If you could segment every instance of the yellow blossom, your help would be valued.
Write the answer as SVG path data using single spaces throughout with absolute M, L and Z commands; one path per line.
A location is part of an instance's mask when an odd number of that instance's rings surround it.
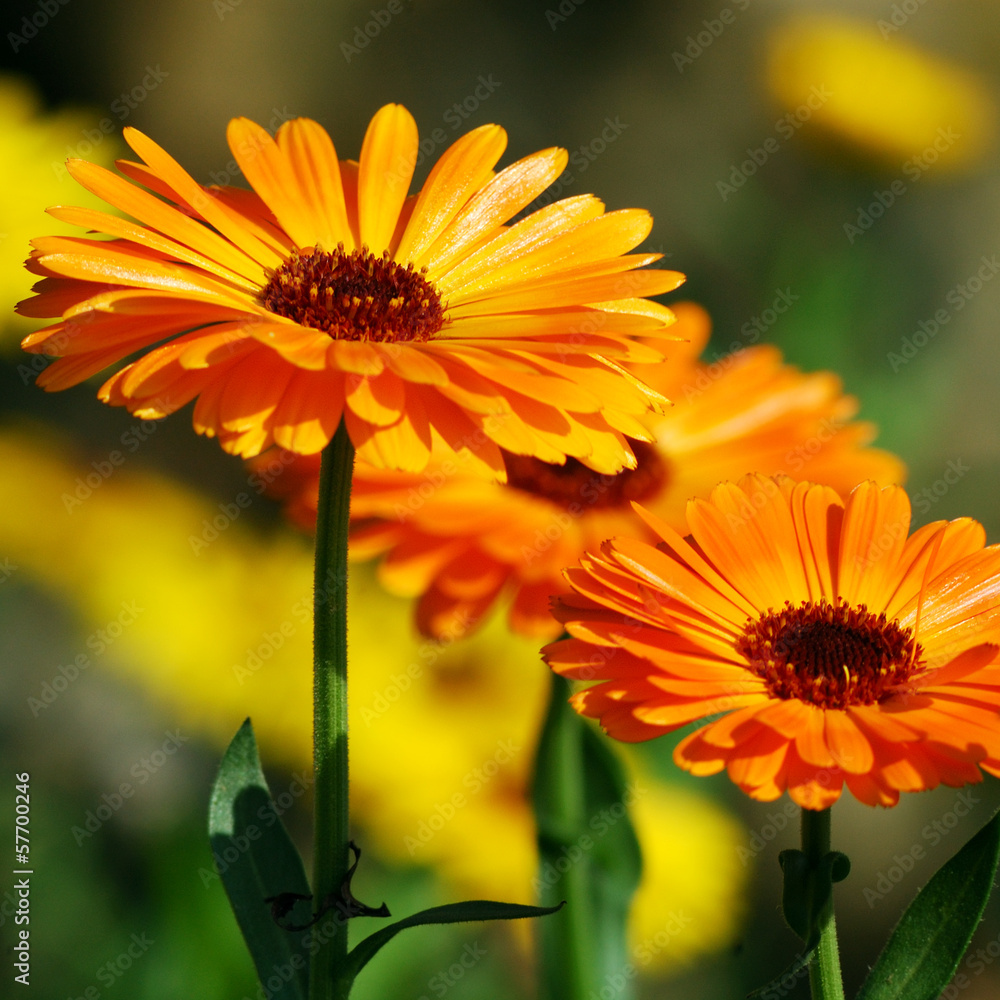
M 768 77 L 771 91 L 788 112 L 790 125 L 797 128 L 808 120 L 809 126 L 917 180 L 928 169 L 951 170 L 977 163 L 993 139 L 996 109 L 982 81 L 974 74 L 901 39 L 890 22 L 858 21 L 837 15 L 817 14 L 797 17 L 774 32 L 769 44 Z
M 82 194 L 64 166 L 68 156 L 83 156 L 108 165 L 120 151 L 117 132 L 110 134 L 99 128 L 100 119 L 79 109 L 68 109 L 49 114 L 43 113 L 36 94 L 27 82 L 15 77 L 0 76 L 0 179 L 0 310 L 4 318 L 4 333 L 0 344 L 12 349 L 35 320 L 27 321 L 13 314 L 14 304 L 28 294 L 36 278 L 21 267 L 30 250 L 29 241 L 42 228 L 57 234 L 77 234 L 78 228 L 59 223 L 43 214 L 48 206 L 69 201 L 94 208 L 101 204 L 98 199 L 86 193 Z

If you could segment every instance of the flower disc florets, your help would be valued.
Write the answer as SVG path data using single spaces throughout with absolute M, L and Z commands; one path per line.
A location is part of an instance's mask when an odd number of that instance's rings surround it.
M 378 258 L 365 247 L 347 254 L 341 243 L 333 253 L 313 248 L 293 252 L 289 258 L 271 273 L 267 284 L 261 292 L 261 303 L 269 310 L 306 326 L 322 330 L 333 338 L 374 342 L 428 341 L 444 324 L 444 308 L 434 286 L 409 264 L 404 266 L 392 260 L 387 252 Z
M 770 611 L 747 625 L 735 648 L 748 659 L 751 669 L 763 679 L 770 696 L 782 699 L 796 698 L 825 709 L 844 709 L 859 705 L 870 705 L 893 693 L 910 677 L 920 656 L 920 647 L 915 645 L 911 631 L 888 620 L 885 614 L 874 615 L 863 605 L 853 607 L 844 602 L 830 603 L 822 599 L 819 603 L 805 602 L 795 608 L 788 602 L 780 612 Z
M 577 460 L 570 458 L 562 465 L 550 464 L 528 456 L 504 454 L 509 486 L 543 497 L 567 509 L 584 506 L 594 509 L 625 507 L 632 501 L 648 501 L 667 484 L 668 474 L 667 462 L 656 448 L 642 442 L 632 441 L 631 446 L 637 462 L 636 469 L 626 469 L 616 474 L 598 474 Z

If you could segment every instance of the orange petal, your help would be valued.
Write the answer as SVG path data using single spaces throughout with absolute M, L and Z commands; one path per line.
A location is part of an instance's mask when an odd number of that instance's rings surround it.
M 507 137 L 503 129 L 495 125 L 484 125 L 464 135 L 449 147 L 437 161 L 421 190 L 409 221 L 395 254 L 397 260 L 419 262 L 428 249 L 454 219 L 476 191 L 492 177 L 493 168 L 506 147 Z
M 388 249 L 407 195 L 418 153 L 418 134 L 416 124 L 409 112 L 400 105 L 390 104 L 380 109 L 371 121 L 365 136 L 360 157 L 358 181 L 358 219 L 361 243 L 377 256 Z
M 216 262 L 227 271 L 238 274 L 250 282 L 259 283 L 264 273 L 259 263 L 207 226 L 100 166 L 83 160 L 69 160 L 66 168 L 80 184 L 98 197 L 181 244 L 191 248 L 201 257 Z M 108 232 L 103 225 L 94 228 Z
M 330 252 L 342 242 L 347 253 L 355 249 L 339 164 L 333 143 L 325 130 L 311 119 L 301 118 L 284 123 L 276 135 L 278 145 L 288 160 L 303 201 L 312 217 L 319 245 Z
M 568 156 L 565 150 L 554 148 L 534 154 L 507 167 L 494 177 L 471 199 L 423 256 L 414 256 L 415 265 L 427 264 L 429 280 L 444 273 L 462 257 L 468 255 L 479 242 L 495 234 L 498 228 L 547 188 L 565 169 Z
M 188 204 L 223 236 L 231 241 L 264 268 L 276 268 L 281 262 L 282 258 L 256 235 L 235 212 L 217 200 L 212 193 L 201 186 L 161 147 L 136 129 L 127 126 L 123 133 L 127 142 L 145 161 L 156 175 L 160 177 Z

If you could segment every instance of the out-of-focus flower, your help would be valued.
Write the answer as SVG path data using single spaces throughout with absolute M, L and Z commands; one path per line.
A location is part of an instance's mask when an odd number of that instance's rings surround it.
M 828 487 L 782 478 L 748 476 L 688 505 L 689 539 L 646 512 L 645 518 L 660 540 L 657 546 L 627 538 L 614 539 L 567 574 L 574 593 L 561 599 L 555 613 L 572 637 L 546 647 L 549 665 L 566 677 L 601 682 L 573 696 L 578 712 L 599 719 L 610 735 L 629 742 L 650 739 L 709 716 L 723 715 L 684 739 L 674 751 L 677 764 L 700 776 L 723 771 L 751 797 L 768 802 L 787 792 L 803 809 L 826 809 L 839 797 L 844 784 L 862 803 L 893 806 L 902 792 L 982 781 L 981 771 L 1000 774 L 1000 667 L 996 663 L 1000 633 L 1000 546 L 986 547 L 983 527 L 970 519 L 931 523 L 908 537 L 911 504 L 903 488 L 861 484 L 844 500 Z
M 768 76 L 771 92 L 791 115 L 860 152 L 897 169 L 909 163 L 919 176 L 932 165 L 935 172 L 960 168 L 979 161 L 993 139 L 995 128 L 995 106 L 983 81 L 973 74 L 909 43 L 871 21 L 861 22 L 833 14 L 801 15 L 775 31 L 769 45 Z
M 558 466 L 507 454 L 508 483 L 504 486 L 483 482 L 445 458 L 418 476 L 357 466 L 352 501 L 352 554 L 356 559 L 385 554 L 379 577 L 392 592 L 418 597 L 418 625 L 426 634 L 441 635 L 472 627 L 504 595 L 511 595 L 510 625 L 522 634 L 551 638 L 561 630 L 549 612 L 549 597 L 567 589 L 561 572 L 605 539 L 618 534 L 652 537 L 630 505 L 635 499 L 681 530 L 686 502 L 691 496 L 705 496 L 719 481 L 749 472 L 803 474 L 845 493 L 866 478 L 885 484 L 902 481 L 905 468 L 894 455 L 867 446 L 875 435 L 871 424 L 853 421 L 857 400 L 843 394 L 840 380 L 829 371 L 807 375 L 784 363 L 777 348 L 763 345 L 738 350 L 708 365 L 697 360 L 710 335 L 707 313 L 692 303 L 676 304 L 675 331 L 689 342 L 667 346 L 668 359 L 653 377 L 655 387 L 676 402 L 667 413 L 650 423 L 653 444 L 634 443 L 639 468 L 613 476 L 597 475 L 574 461 Z M 301 525 L 314 527 L 318 487 L 318 460 L 277 453 L 260 456 L 257 467 L 287 501 L 289 514 Z
M 507 224 L 560 175 L 567 161 L 565 150 L 544 149 L 494 174 L 507 134 L 497 125 L 481 126 L 445 150 L 418 195 L 406 197 L 419 151 L 416 123 L 403 106 L 386 105 L 370 122 L 358 163 L 339 160 L 327 132 L 307 118 L 285 122 L 274 137 L 248 119 L 233 119 L 228 130 L 229 148 L 254 190 L 200 186 L 162 147 L 131 127 L 124 137 L 145 163 L 119 162 L 127 180 L 91 163 L 72 159 L 67 168 L 85 188 L 135 218 L 139 224 L 81 208 L 53 207 L 54 217 L 114 238 L 37 238 L 28 268 L 43 279 L 20 309 L 26 315 L 61 319 L 24 339 L 26 350 L 61 356 L 37 381 L 50 390 L 67 388 L 141 350 L 146 353 L 111 376 L 99 397 L 145 418 L 161 418 L 196 398 L 194 426 L 233 453 L 250 456 L 275 443 L 296 453 L 318 454 L 343 420 L 360 457 L 376 467 L 422 470 L 434 447 L 458 455 L 487 478 L 504 477 L 500 448 L 558 463 L 570 455 L 605 473 L 635 464 L 622 433 L 642 433 L 636 418 L 666 402 L 617 363 L 661 360 L 658 351 L 631 338 L 659 334 L 674 319 L 668 309 L 643 297 L 675 289 L 684 276 L 668 270 L 642 269 L 661 254 L 627 254 L 651 231 L 652 219 L 642 209 L 609 212 L 591 195 L 563 199 Z
M 17 567 L 16 579 L 31 578 L 63 596 L 79 613 L 88 640 L 80 645 L 86 663 L 76 677 L 105 669 L 151 692 L 181 725 L 209 734 L 223 748 L 247 715 L 251 715 L 264 760 L 283 764 L 298 775 L 282 806 L 296 809 L 310 769 L 312 556 L 299 537 L 259 537 L 240 520 L 257 496 L 257 480 L 220 505 L 127 465 L 74 463 L 39 435 L 0 434 L 0 554 Z M 532 901 L 537 859 L 527 785 L 539 723 L 548 697 L 549 679 L 534 642 L 512 635 L 498 619 L 469 640 L 421 640 L 411 631 L 409 604 L 386 594 L 366 567 L 354 568 L 350 596 L 352 815 L 363 831 L 363 841 L 398 863 L 433 866 L 449 884 L 448 895 Z M 745 871 L 737 859 L 744 832 L 738 822 L 712 800 L 644 778 L 633 814 L 648 860 L 633 916 L 632 941 L 649 949 L 651 971 L 675 965 L 730 943 L 740 916 Z M 40 685 L 25 710 L 39 715 L 75 693 L 53 663 L 50 683 Z M 685 916 L 684 925 L 665 942 L 662 927 L 672 911 Z M 677 854 L 705 859 L 704 871 L 670 862 Z
M 13 346 L 24 331 L 25 323 L 13 314 L 15 303 L 29 293 L 33 278 L 21 267 L 31 239 L 45 221 L 44 212 L 48 205 L 82 196 L 85 205 L 96 206 L 100 201 L 80 191 L 63 165 L 67 155 L 79 155 L 85 152 L 99 162 L 110 163 L 120 148 L 118 140 L 95 127 L 96 117 L 78 109 L 48 114 L 41 109 L 37 96 L 27 82 L 14 77 L 0 76 L 0 180 L 0 311 L 8 335 L 0 338 L 0 344 Z M 75 227 L 64 225 L 55 227 L 58 233 L 70 233 Z
M 695 956 L 715 952 L 737 939 L 746 907 L 743 891 L 749 871 L 739 857 L 746 835 L 734 818 L 710 799 L 671 784 L 651 781 L 643 783 L 648 793 L 637 797 L 629 812 L 642 848 L 643 877 L 632 904 L 629 927 L 633 964 L 652 971 L 665 970 L 689 963 Z

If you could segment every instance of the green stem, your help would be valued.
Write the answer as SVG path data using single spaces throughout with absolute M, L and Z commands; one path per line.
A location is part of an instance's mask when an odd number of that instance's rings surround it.
M 587 885 L 588 863 L 578 863 L 570 866 L 557 882 L 542 893 L 541 905 L 554 905 L 564 898 L 567 905 L 540 929 L 543 954 L 541 963 L 542 995 L 552 1000 L 584 1000 L 595 984 L 595 970 L 592 953 L 594 937 L 590 926 L 591 908 Z M 549 776 L 546 831 L 539 828 L 539 836 L 548 836 L 564 849 L 574 845 L 577 833 L 586 823 L 582 720 L 568 704 L 571 689 L 568 681 L 553 673 L 549 707 L 544 738 L 552 741 L 545 751 L 540 747 L 539 756 L 555 765 Z
M 844 1000 L 844 995 L 834 914 L 831 900 L 829 911 L 823 918 L 818 945 L 809 967 L 811 994 L 813 1000 Z M 801 835 L 802 851 L 807 857 L 809 866 L 814 870 L 830 851 L 830 832 L 831 818 L 829 809 L 818 811 L 803 809 L 801 813 Z
M 313 895 L 318 906 L 344 883 L 349 865 L 347 666 L 347 546 L 354 449 L 343 421 L 322 456 L 317 517 L 314 607 L 314 724 L 315 814 Z M 341 1000 L 345 995 L 337 973 L 343 967 L 348 945 L 347 921 L 331 910 L 334 919 L 330 933 L 316 937 L 319 944 L 310 964 L 310 1000 Z

